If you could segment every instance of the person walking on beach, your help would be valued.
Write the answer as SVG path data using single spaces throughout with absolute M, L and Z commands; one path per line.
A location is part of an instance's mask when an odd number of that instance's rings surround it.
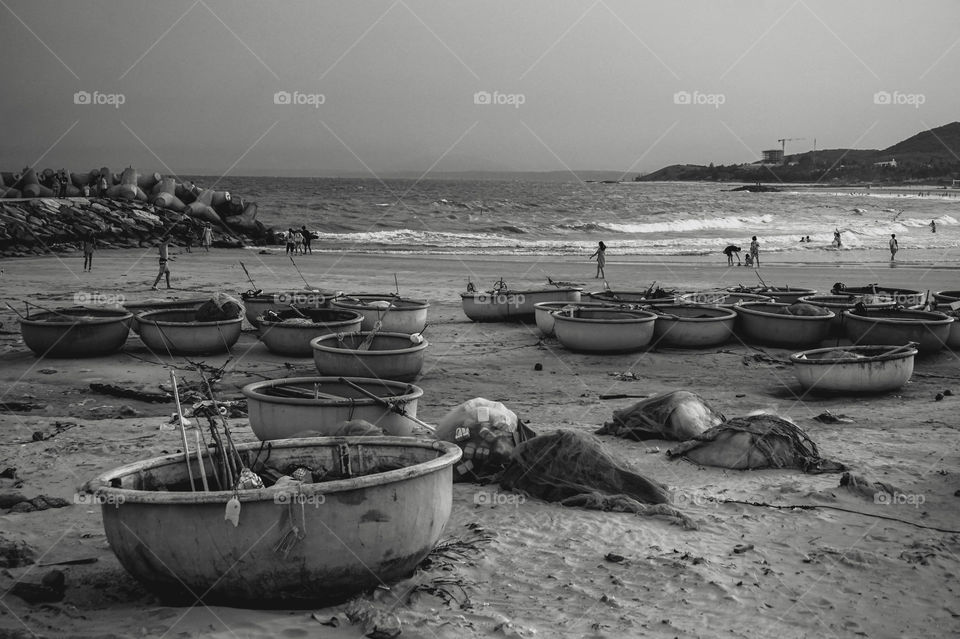
M 301 229 L 301 233 L 303 240 L 303 252 L 312 254 L 311 241 L 312 239 L 311 232 L 307 230 L 306 226 L 304 224 Z
M 601 278 L 605 279 L 604 266 L 605 268 L 605 253 L 606 247 L 603 241 L 599 241 L 597 250 L 590 256 L 591 259 L 596 257 L 597 265 L 597 273 L 594 279 Z
M 82 248 L 84 259 L 84 272 L 92 271 L 92 259 L 96 243 L 95 235 L 93 231 L 89 231 L 84 237 L 82 241 Z
M 210 246 L 212 245 L 213 237 L 211 224 L 208 221 L 205 225 L 202 231 L 201 238 L 201 242 L 205 250 L 205 251 L 209 252 Z
M 752 240 L 750 246 L 750 256 L 754 267 L 759 267 L 759 243 L 756 236 L 752 236 Z
M 936 223 L 935 220 L 931 220 L 930 225 L 932 233 L 936 233 L 937 231 Z
M 159 247 L 159 270 L 155 280 L 150 290 L 157 290 L 160 281 L 165 275 L 166 281 L 167 289 L 171 289 L 170 280 L 170 271 L 168 266 L 169 254 L 169 237 L 164 237 Z
M 898 242 L 896 238 L 895 234 L 891 234 L 891 238 L 889 242 L 889 247 L 891 256 L 889 261 L 894 261 L 896 252 L 898 251 Z
M 728 266 L 733 266 L 734 255 L 736 255 L 737 263 L 738 266 L 741 265 L 740 255 L 741 249 L 739 246 L 732 245 L 728 245 L 722 252 L 727 256 L 728 260 Z
M 841 235 L 839 229 L 835 229 L 834 233 L 834 237 L 833 244 L 834 244 L 836 248 L 840 248 L 842 246 Z

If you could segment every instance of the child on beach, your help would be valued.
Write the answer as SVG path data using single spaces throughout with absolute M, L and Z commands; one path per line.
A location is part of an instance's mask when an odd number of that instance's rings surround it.
M 741 249 L 739 246 L 732 245 L 728 245 L 722 252 L 727 256 L 728 260 L 728 266 L 733 266 L 733 261 L 734 255 L 736 255 L 737 265 L 741 265 L 740 255 Z
M 895 234 L 891 234 L 891 238 L 889 242 L 889 247 L 891 255 L 890 261 L 894 261 L 896 252 L 898 251 L 898 242 L 896 238 Z
M 750 246 L 750 254 L 752 265 L 755 267 L 759 267 L 760 264 L 759 259 L 759 243 L 756 236 L 752 236 L 752 240 Z
M 166 277 L 167 290 L 171 288 L 170 281 L 170 271 L 167 265 L 169 258 L 168 248 L 169 242 L 169 238 L 165 237 L 162 241 L 159 247 L 159 271 L 153 284 L 150 290 L 157 290 L 157 286 L 162 277 Z
M 605 268 L 605 253 L 606 247 L 603 241 L 599 241 L 597 250 L 590 256 L 591 259 L 595 257 L 597 262 L 597 272 L 595 278 L 601 278 L 605 279 L 604 266 Z

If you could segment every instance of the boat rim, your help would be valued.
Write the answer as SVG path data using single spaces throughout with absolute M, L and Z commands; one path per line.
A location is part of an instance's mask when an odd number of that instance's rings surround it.
M 333 376 L 304 376 L 260 381 L 245 385 L 241 391 L 247 398 L 277 404 L 301 405 L 318 406 L 363 406 L 380 403 L 370 397 L 354 398 L 344 398 L 337 400 L 320 398 L 316 399 L 274 396 L 259 392 L 263 388 L 311 383 L 321 380 L 332 382 L 336 382 L 341 378 Z M 362 386 L 366 382 L 374 382 L 378 385 L 385 386 L 396 386 L 400 390 L 410 390 L 392 395 L 380 395 L 376 393 L 381 400 L 400 399 L 407 401 L 420 398 L 424 393 L 422 388 L 413 384 L 391 380 L 383 380 L 375 378 L 355 377 L 343 377 L 343 379 Z
M 117 507 L 126 503 L 175 505 L 182 504 L 202 504 L 223 505 L 233 497 L 242 502 L 255 502 L 272 501 L 284 503 L 278 496 L 289 496 L 293 490 L 304 497 L 333 494 L 389 484 L 402 479 L 410 479 L 429 474 L 457 462 L 462 456 L 462 450 L 455 444 L 439 440 L 429 440 L 417 437 L 365 436 L 361 437 L 329 437 L 295 438 L 253 442 L 236 446 L 237 451 L 256 451 L 261 449 L 309 447 L 346 445 L 369 446 L 383 445 L 425 448 L 443 452 L 439 457 L 406 467 L 352 478 L 316 483 L 253 489 L 208 491 L 153 491 L 110 487 L 110 482 L 117 478 L 184 462 L 184 453 L 176 453 L 130 463 L 103 473 L 85 484 L 80 490 L 102 497 L 105 508 L 108 504 Z M 211 453 L 207 451 L 204 456 L 209 463 Z
M 411 347 L 400 349 L 358 351 L 356 348 L 339 348 L 328 346 L 319 342 L 334 339 L 341 342 L 340 337 L 351 336 L 365 337 L 373 333 L 377 336 L 394 337 L 403 338 L 409 342 L 410 334 L 397 332 L 375 331 L 355 331 L 348 333 L 332 333 L 314 338 L 310 340 L 311 349 L 334 353 L 354 353 L 362 352 L 368 355 L 388 355 L 407 354 L 425 349 L 428 345 L 428 340 L 424 339 L 421 343 L 417 344 L 410 342 Z
M 888 345 L 869 345 L 830 347 L 806 350 L 791 354 L 789 359 L 795 364 L 814 366 L 821 366 L 852 363 L 860 364 L 901 359 L 917 355 L 919 351 L 915 343 L 908 344 L 900 347 Z M 899 349 L 895 352 L 857 358 L 819 359 L 810 359 L 807 355 L 841 350 L 846 351 L 885 350 L 889 351 L 893 348 Z
M 353 309 L 376 310 L 386 310 L 375 307 L 371 307 L 363 302 L 364 300 L 375 301 L 389 301 L 398 303 L 397 307 L 391 306 L 390 311 L 401 310 L 422 310 L 430 307 L 429 302 L 390 294 L 344 294 L 342 293 L 331 300 L 333 304 L 344 308 Z
M 872 317 L 868 315 L 863 315 L 858 313 L 854 310 L 847 310 L 842 313 L 847 318 L 854 318 L 860 320 L 893 325 L 933 325 L 937 326 L 950 324 L 955 318 L 938 311 L 931 311 L 913 310 L 897 311 L 897 313 L 911 314 L 925 317 Z M 876 311 L 882 312 L 889 309 L 873 309 Z
M 217 326 L 242 323 L 243 318 L 239 317 L 227 320 L 209 321 L 205 322 L 193 321 L 181 321 L 159 320 L 147 316 L 156 314 L 181 312 L 188 309 L 164 309 L 160 310 L 148 311 L 135 314 L 137 321 L 146 324 L 164 327 L 200 327 Z
M 749 302 L 736 306 L 737 312 L 744 312 L 758 316 L 785 319 L 813 321 L 823 321 L 832 319 L 837 315 L 831 311 L 825 309 L 826 315 L 809 316 L 799 315 L 788 315 L 777 313 L 773 313 L 757 309 L 751 307 L 762 305 L 767 306 L 788 307 L 792 305 L 780 302 Z
M 474 299 L 480 296 L 510 296 L 547 293 L 566 292 L 583 292 L 583 287 L 552 287 L 554 288 L 530 289 L 509 289 L 463 292 L 459 293 L 462 299 Z
M 691 304 L 676 304 L 651 307 L 655 310 L 648 311 L 655 314 L 658 320 L 662 319 L 670 321 L 695 322 L 701 323 L 714 321 L 735 319 L 737 315 L 735 311 L 730 308 L 718 306 Z M 712 311 L 720 313 L 716 316 L 707 318 L 674 316 L 665 310 L 672 307 L 677 308 L 689 309 L 694 308 L 701 312 L 705 311 L 708 312 Z
M 630 310 L 614 308 L 605 309 L 601 308 L 591 309 L 605 312 L 622 314 L 628 316 L 623 318 L 593 318 L 571 317 L 563 314 L 562 310 L 554 311 L 550 313 L 556 320 L 585 323 L 621 324 L 646 323 L 657 319 L 657 315 L 649 311 L 637 309 L 638 310 Z
M 19 319 L 20 323 L 30 326 L 72 326 L 80 324 L 90 325 L 99 324 L 106 324 L 127 321 L 135 315 L 123 309 L 82 307 L 71 307 L 65 309 L 42 311 L 30 317 Z M 69 315 L 74 314 L 103 313 L 103 317 L 64 319 L 57 321 L 50 321 L 36 318 L 41 317 L 54 317 L 60 315 Z

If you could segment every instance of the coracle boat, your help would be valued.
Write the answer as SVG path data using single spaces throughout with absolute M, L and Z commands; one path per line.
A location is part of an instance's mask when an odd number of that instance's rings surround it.
M 925 294 L 916 290 L 891 287 L 884 287 L 873 284 L 860 287 L 848 287 L 841 282 L 836 282 L 830 292 L 835 295 L 850 295 L 862 297 L 862 301 L 867 304 L 890 301 L 895 305 L 907 307 L 923 304 L 925 300 Z
M 750 293 L 762 295 L 773 298 L 778 303 L 792 304 L 798 301 L 801 297 L 815 295 L 817 294 L 817 289 L 799 288 L 787 286 L 783 287 L 767 286 L 758 286 L 756 287 L 737 287 L 726 289 L 730 292 L 737 293 Z
M 136 316 L 137 330 L 143 343 L 153 352 L 176 354 L 211 354 L 227 352 L 239 339 L 242 327 L 239 315 L 233 319 L 214 321 L 196 321 L 196 311 L 189 309 L 149 311 Z
M 293 308 L 285 311 L 276 312 L 270 311 L 259 317 L 260 339 L 271 353 L 279 355 L 297 357 L 311 357 L 314 352 L 309 343 L 313 338 L 340 332 L 355 332 L 360 330 L 362 315 L 354 311 L 335 309 L 301 309 Z
M 891 299 L 886 299 L 879 297 L 872 299 L 880 301 L 865 302 L 863 296 L 845 295 L 815 295 L 802 297 L 799 301 L 821 307 L 833 312 L 835 316 L 831 323 L 831 330 L 835 333 L 842 333 L 844 320 L 843 311 L 851 310 L 858 304 L 869 310 L 873 310 L 893 307 L 896 303 Z
M 58 358 L 77 358 L 96 357 L 114 353 L 122 347 L 128 336 L 133 314 L 125 310 L 76 307 L 38 313 L 20 320 L 21 334 L 25 345 L 39 357 Z
M 901 346 L 878 345 L 833 347 L 804 351 L 791 355 L 795 375 L 803 388 L 812 392 L 823 393 L 876 393 L 896 390 L 908 382 L 914 370 L 914 357 L 918 352 L 912 343 Z
M 535 315 L 535 320 L 539 331 L 545 336 L 549 337 L 554 336 L 554 321 L 553 312 L 569 307 L 600 307 L 615 308 L 618 306 L 605 303 L 591 302 L 585 302 L 581 301 L 576 303 L 568 302 L 539 302 L 534 305 Z
M 693 304 L 703 306 L 709 306 L 730 307 L 748 302 L 775 302 L 774 298 L 769 296 L 751 293 L 723 291 L 714 291 L 708 290 L 682 294 L 680 297 L 680 302 L 686 304 Z
M 361 313 L 363 319 L 360 330 L 364 331 L 381 330 L 389 332 L 412 334 L 421 332 L 426 327 L 429 305 L 426 301 L 408 299 L 389 294 L 353 294 L 335 298 L 331 303 L 332 307 Z M 381 325 L 377 328 L 378 320 Z
M 649 308 L 656 316 L 652 344 L 657 347 L 690 348 L 703 348 L 723 344 L 733 336 L 737 313 L 731 309 L 692 305 L 663 305 Z
M 628 310 L 586 307 L 581 308 L 575 307 L 569 310 L 554 311 L 554 329 L 557 338 L 564 347 L 572 351 L 587 353 L 626 353 L 639 350 L 648 345 L 653 337 L 656 315 L 648 311 L 638 310 Z
M 828 310 L 810 306 L 823 313 L 816 315 L 791 315 L 786 310 L 791 304 L 781 303 L 754 303 L 741 304 L 735 308 L 739 318 L 738 331 L 745 340 L 773 346 L 789 348 L 799 348 L 818 344 L 828 337 L 834 314 Z
M 516 290 L 508 289 L 502 278 L 491 291 L 470 291 L 460 294 L 463 311 L 474 322 L 523 322 L 535 320 L 535 304 L 543 302 L 559 302 L 576 303 L 580 301 L 582 289 L 578 287 L 554 286 L 538 289 Z
M 295 377 L 251 383 L 241 390 L 247 399 L 250 427 L 260 440 L 280 439 L 303 436 L 299 434 L 309 430 L 323 436 L 333 435 L 345 421 L 362 419 L 382 429 L 387 436 L 408 436 L 412 434 L 417 412 L 418 399 L 423 395 L 423 390 L 415 385 L 393 381 L 364 378 L 310 377 Z
M 205 603 L 252 607 L 315 607 L 335 604 L 380 585 L 406 577 L 435 546 L 449 518 L 452 502 L 452 467 L 462 456 L 459 447 L 448 442 L 394 437 L 340 437 L 279 440 L 238 445 L 236 449 L 247 468 L 259 472 L 266 465 L 278 473 L 326 474 L 314 483 L 300 483 L 287 476 L 275 485 L 262 473 L 266 488 L 192 492 L 183 453 L 132 463 L 100 475 L 84 487 L 101 506 L 106 538 L 121 564 L 134 578 L 166 602 L 192 604 L 199 598 Z M 225 520 L 225 512 L 234 499 L 239 502 L 236 524 Z M 213 461 L 205 454 L 204 467 L 213 486 Z M 195 486 L 202 471 L 194 458 L 190 466 Z
M 428 342 L 418 334 L 411 334 L 388 332 L 361 332 L 345 334 L 332 334 L 312 339 L 310 343 L 316 368 L 322 376 L 362 377 L 402 381 L 414 381 L 422 368 Z M 362 348 L 367 343 L 367 349 Z
M 289 290 L 273 292 L 253 291 L 246 292 L 241 295 L 244 305 L 244 313 L 248 322 L 255 328 L 259 327 L 258 318 L 266 312 L 286 310 L 293 306 L 303 309 L 311 309 L 328 308 L 331 302 L 336 296 L 341 295 L 341 291 L 315 289 L 304 289 L 302 290 Z
M 948 340 L 954 319 L 941 312 L 893 309 L 878 309 L 865 311 L 853 310 L 844 312 L 844 324 L 848 338 L 855 344 L 903 345 L 913 342 L 921 355 L 936 352 L 944 348 Z
M 629 305 L 644 304 L 648 305 L 675 304 L 679 301 L 680 292 L 658 288 L 652 288 L 642 291 L 605 290 L 586 293 L 583 295 L 589 302 L 603 303 L 615 305 Z

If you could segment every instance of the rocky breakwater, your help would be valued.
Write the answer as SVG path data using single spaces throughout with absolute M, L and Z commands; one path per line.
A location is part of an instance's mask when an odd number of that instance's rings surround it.
M 148 246 L 158 243 L 162 237 L 170 237 L 173 244 L 198 246 L 207 220 L 140 201 L 103 198 L 69 197 L 68 198 L 0 199 L 0 257 L 12 257 L 78 250 L 82 241 L 90 232 L 94 233 L 98 248 L 126 248 Z M 228 221 L 221 224 L 212 224 L 213 246 L 235 248 L 251 243 L 263 243 L 270 233 L 260 223 L 231 225 Z

